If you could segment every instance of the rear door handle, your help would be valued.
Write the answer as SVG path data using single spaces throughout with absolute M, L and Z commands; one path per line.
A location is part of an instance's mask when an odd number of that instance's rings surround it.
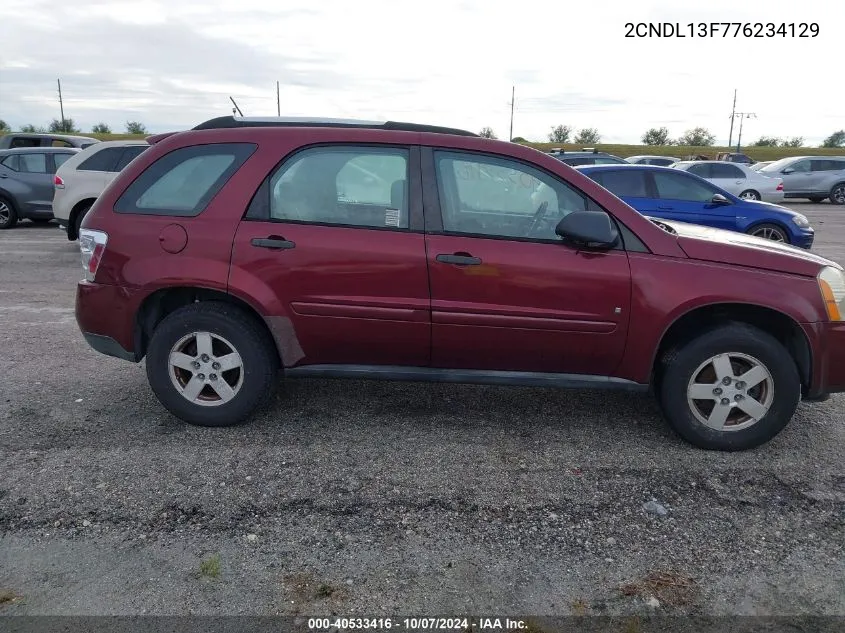
M 481 265 L 482 260 L 469 254 L 456 253 L 454 254 L 438 254 L 436 257 L 436 261 L 444 263 L 462 266 L 473 265 Z
M 253 246 L 278 250 L 291 249 L 295 248 L 295 243 L 278 236 L 272 236 L 267 238 L 254 238 L 250 241 Z

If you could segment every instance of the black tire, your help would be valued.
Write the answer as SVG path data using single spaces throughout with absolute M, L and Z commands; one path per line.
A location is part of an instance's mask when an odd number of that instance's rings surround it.
M 16 224 L 18 220 L 17 210 L 12 202 L 7 197 L 0 196 L 0 230 L 13 228 Z
M 208 301 L 192 304 L 179 308 L 165 318 L 155 329 L 147 350 L 146 369 L 149 383 L 160 403 L 176 417 L 190 424 L 213 427 L 231 426 L 245 421 L 269 394 L 275 382 L 279 365 L 274 342 L 263 326 L 253 316 L 237 306 L 223 302 Z M 189 401 L 174 384 L 169 361 L 171 349 L 184 337 L 196 331 L 208 332 L 227 340 L 242 358 L 242 383 L 231 400 L 212 406 L 203 406 Z M 214 391 L 208 391 L 212 384 L 208 383 L 202 392 L 217 396 Z
M 41 225 L 45 225 L 51 222 L 52 220 L 53 219 L 37 218 L 30 218 L 31 221 L 35 224 Z
M 746 324 L 730 323 L 707 331 L 668 353 L 663 360 L 659 396 L 664 414 L 669 424 L 683 439 L 700 448 L 711 450 L 736 451 L 754 448 L 771 440 L 787 425 L 794 413 L 801 396 L 801 382 L 795 362 L 783 345 L 768 333 Z M 693 406 L 706 406 L 706 401 L 687 402 L 688 388 L 700 365 L 720 354 L 746 355 L 755 359 L 767 370 L 771 379 L 771 402 L 767 411 L 757 422 L 735 430 L 717 430 L 704 424 L 693 411 Z M 739 422 L 744 411 L 736 405 L 730 405 L 731 414 Z M 724 388 L 724 395 L 728 395 L 736 383 Z M 713 372 L 714 387 L 721 387 Z M 712 410 L 723 404 L 714 400 Z M 733 358 L 732 363 L 743 363 L 742 359 Z M 742 366 L 734 370 L 742 373 Z
M 814 197 L 810 197 L 809 200 L 813 203 L 819 203 L 823 202 L 826 198 L 827 197 L 820 197 L 816 196 Z
M 74 239 L 78 239 L 81 227 L 81 224 L 84 218 L 93 205 L 93 203 L 87 203 L 78 210 L 74 218 L 73 224 L 74 230 Z
M 791 243 L 790 237 L 786 230 L 776 224 L 763 223 L 754 226 L 748 229 L 747 234 L 775 241 L 782 242 L 787 244 Z M 779 236 L 776 239 L 775 235 Z
M 739 195 L 740 198 L 745 199 L 755 200 L 757 201 L 761 200 L 761 196 L 759 192 L 750 189 L 742 191 Z
M 831 203 L 837 205 L 845 205 L 845 182 L 841 182 L 834 185 L 831 189 L 829 198 Z

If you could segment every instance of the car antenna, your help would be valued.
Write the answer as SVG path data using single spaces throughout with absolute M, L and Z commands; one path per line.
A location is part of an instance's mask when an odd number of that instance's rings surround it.
M 231 95 L 230 97 L 229 97 L 234 106 L 233 112 L 233 116 L 234 115 L 236 111 L 241 117 L 245 117 L 235 101 Z

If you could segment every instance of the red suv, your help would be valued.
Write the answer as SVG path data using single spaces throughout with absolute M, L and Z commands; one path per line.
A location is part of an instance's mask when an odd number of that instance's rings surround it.
M 165 408 L 189 423 L 211 426 L 230 425 L 246 419 L 273 387 L 279 371 L 286 377 L 321 376 L 582 388 L 653 389 L 671 426 L 685 439 L 705 449 L 748 449 L 772 439 L 790 420 L 801 398 L 818 400 L 845 389 L 845 273 L 840 265 L 803 250 L 740 234 L 644 217 L 584 175 L 541 151 L 456 130 L 411 124 L 333 120 L 303 121 L 221 117 L 184 132 L 150 137 L 151 146 L 109 185 L 84 220 L 80 240 L 85 279 L 78 284 L 75 316 L 88 343 L 99 352 L 137 362 L 145 357 L 149 384 Z

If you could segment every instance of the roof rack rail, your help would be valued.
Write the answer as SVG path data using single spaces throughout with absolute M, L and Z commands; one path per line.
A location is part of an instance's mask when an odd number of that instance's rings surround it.
M 455 128 L 393 121 L 379 121 L 352 119 L 320 118 L 308 117 L 237 117 L 229 115 L 210 119 L 192 128 L 194 130 L 220 129 L 244 127 L 334 127 L 376 129 L 435 133 L 478 137 L 479 135 L 469 131 Z

